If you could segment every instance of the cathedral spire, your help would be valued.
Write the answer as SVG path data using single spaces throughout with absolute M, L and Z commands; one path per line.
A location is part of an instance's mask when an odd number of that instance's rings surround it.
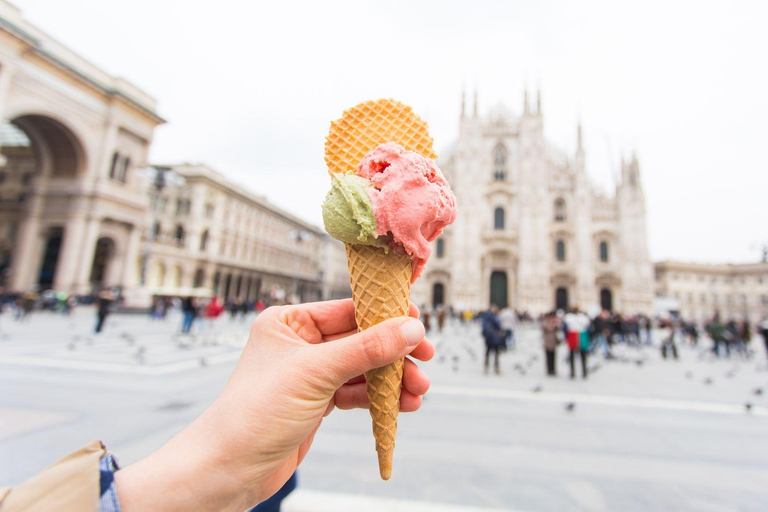
M 537 107 L 536 114 L 540 116 L 542 112 L 541 99 L 541 89 L 539 86 L 537 89 Z
M 476 119 L 478 116 L 478 93 L 477 88 L 475 88 L 474 95 L 474 107 L 473 114 Z
M 577 127 L 577 151 L 583 151 L 582 126 L 580 120 Z
M 530 114 L 529 97 L 527 86 L 524 91 L 524 114 Z

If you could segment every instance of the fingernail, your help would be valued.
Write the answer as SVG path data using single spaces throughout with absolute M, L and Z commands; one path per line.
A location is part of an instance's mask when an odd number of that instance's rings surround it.
M 425 335 L 424 325 L 420 321 L 413 319 L 409 319 L 401 325 L 401 330 L 404 336 L 407 346 L 412 346 L 421 342 Z

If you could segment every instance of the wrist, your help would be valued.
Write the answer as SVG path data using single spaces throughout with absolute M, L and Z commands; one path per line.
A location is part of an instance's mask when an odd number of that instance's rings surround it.
M 208 417 L 205 413 L 158 450 L 146 458 L 117 472 L 115 478 L 122 512 L 151 510 L 155 511 L 198 510 L 224 510 L 242 511 L 255 504 L 260 497 L 253 495 L 246 479 L 236 472 L 237 465 L 224 454 L 229 453 L 222 445 L 221 433 L 208 421 Z

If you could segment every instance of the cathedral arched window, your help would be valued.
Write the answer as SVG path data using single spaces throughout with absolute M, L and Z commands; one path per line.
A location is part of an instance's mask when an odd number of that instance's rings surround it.
M 554 218 L 556 222 L 564 222 L 566 219 L 566 205 L 564 199 L 560 198 L 555 200 L 554 207 Z
M 209 232 L 210 231 L 206 230 L 202 233 L 200 243 L 200 251 L 205 251 L 207 247 L 207 245 L 209 234 Z
M 494 210 L 494 229 L 499 230 L 503 230 L 505 221 L 505 214 L 504 209 L 499 207 Z
M 175 240 L 179 246 L 183 246 L 184 244 L 184 239 L 185 235 L 183 226 L 180 224 L 176 226 L 175 235 Z
M 496 146 L 494 153 L 494 181 L 503 181 L 506 179 L 507 169 L 507 149 L 501 144 Z
M 566 258 L 566 253 L 565 242 L 562 240 L 558 240 L 556 243 L 556 248 L 555 246 L 556 252 L 556 257 L 557 261 L 562 262 L 564 262 Z
M 599 251 L 600 261 L 603 262 L 608 262 L 609 258 L 609 253 L 608 246 L 607 242 L 603 241 L 599 243 Z
M 436 243 L 436 254 L 437 258 L 443 258 L 445 253 L 444 240 L 441 238 L 439 238 Z

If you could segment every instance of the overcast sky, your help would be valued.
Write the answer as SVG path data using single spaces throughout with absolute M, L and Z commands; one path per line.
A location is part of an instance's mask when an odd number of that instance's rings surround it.
M 461 88 L 478 89 L 482 113 L 500 102 L 520 113 L 524 88 L 542 88 L 545 133 L 552 144 L 570 152 L 575 149 L 577 121 L 582 120 L 589 173 L 605 188 L 612 189 L 621 153 L 638 152 L 646 195 L 651 257 L 701 261 L 755 261 L 768 238 L 768 2 L 606 2 L 530 1 L 275 2 L 134 0 L 130 1 L 85 0 L 14 0 L 27 19 L 109 72 L 125 77 L 159 99 L 159 113 L 170 121 L 157 130 L 151 153 L 153 162 L 203 162 L 309 221 L 321 225 L 320 205 L 329 183 L 323 159 L 323 142 L 330 121 L 360 101 L 391 96 L 409 104 L 429 121 L 438 151 L 451 143 L 457 133 Z

